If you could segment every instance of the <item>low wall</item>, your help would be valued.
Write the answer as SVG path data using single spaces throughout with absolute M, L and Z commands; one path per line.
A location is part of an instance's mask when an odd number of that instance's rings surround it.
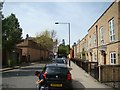
M 99 81 L 104 82 L 120 82 L 120 65 L 104 65 L 100 66 L 101 75 L 100 73 L 101 80 Z

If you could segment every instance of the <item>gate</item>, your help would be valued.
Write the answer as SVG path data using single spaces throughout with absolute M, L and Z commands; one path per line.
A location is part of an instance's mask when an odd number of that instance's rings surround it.
M 96 79 L 97 80 L 99 80 L 99 68 L 97 62 L 89 62 L 90 66 L 90 75 Z

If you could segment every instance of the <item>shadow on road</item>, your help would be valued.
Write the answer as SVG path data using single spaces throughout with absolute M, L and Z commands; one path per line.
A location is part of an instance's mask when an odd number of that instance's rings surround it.
M 85 88 L 80 82 L 76 80 L 72 80 L 72 84 L 73 90 L 84 90 Z
M 3 78 L 12 77 L 21 77 L 24 76 L 22 77 L 29 76 L 34 76 L 35 71 L 40 71 L 40 73 L 43 69 L 43 67 L 24 67 L 26 68 L 22 68 L 18 70 L 9 71 L 7 72 L 3 72 L 2 75 Z
M 26 68 L 20 68 L 20 70 L 42 70 L 44 68 L 42 67 L 26 67 L 28 68 L 24 67 Z

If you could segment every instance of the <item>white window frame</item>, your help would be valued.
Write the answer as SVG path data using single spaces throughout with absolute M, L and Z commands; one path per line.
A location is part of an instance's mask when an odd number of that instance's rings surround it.
M 116 52 L 110 52 L 110 64 L 112 65 L 116 64 Z
M 92 36 L 90 34 L 90 39 L 89 44 L 91 48 L 92 45 Z
M 95 31 L 94 36 L 94 47 L 98 46 L 97 45 L 96 33 Z
M 103 33 L 103 26 L 101 26 L 100 29 L 100 45 L 103 45 L 104 44 Z
M 94 61 L 97 61 L 97 56 L 95 52 L 94 55 Z
M 111 42 L 115 41 L 115 31 L 114 22 L 114 18 L 112 18 L 109 22 L 109 31 L 110 37 L 109 35 L 110 39 L 110 43 Z

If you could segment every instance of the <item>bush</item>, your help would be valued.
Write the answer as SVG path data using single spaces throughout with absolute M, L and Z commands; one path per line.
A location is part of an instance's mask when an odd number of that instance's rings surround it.
M 14 64 L 12 59 L 9 59 L 8 62 L 8 66 L 11 67 L 14 65 Z

